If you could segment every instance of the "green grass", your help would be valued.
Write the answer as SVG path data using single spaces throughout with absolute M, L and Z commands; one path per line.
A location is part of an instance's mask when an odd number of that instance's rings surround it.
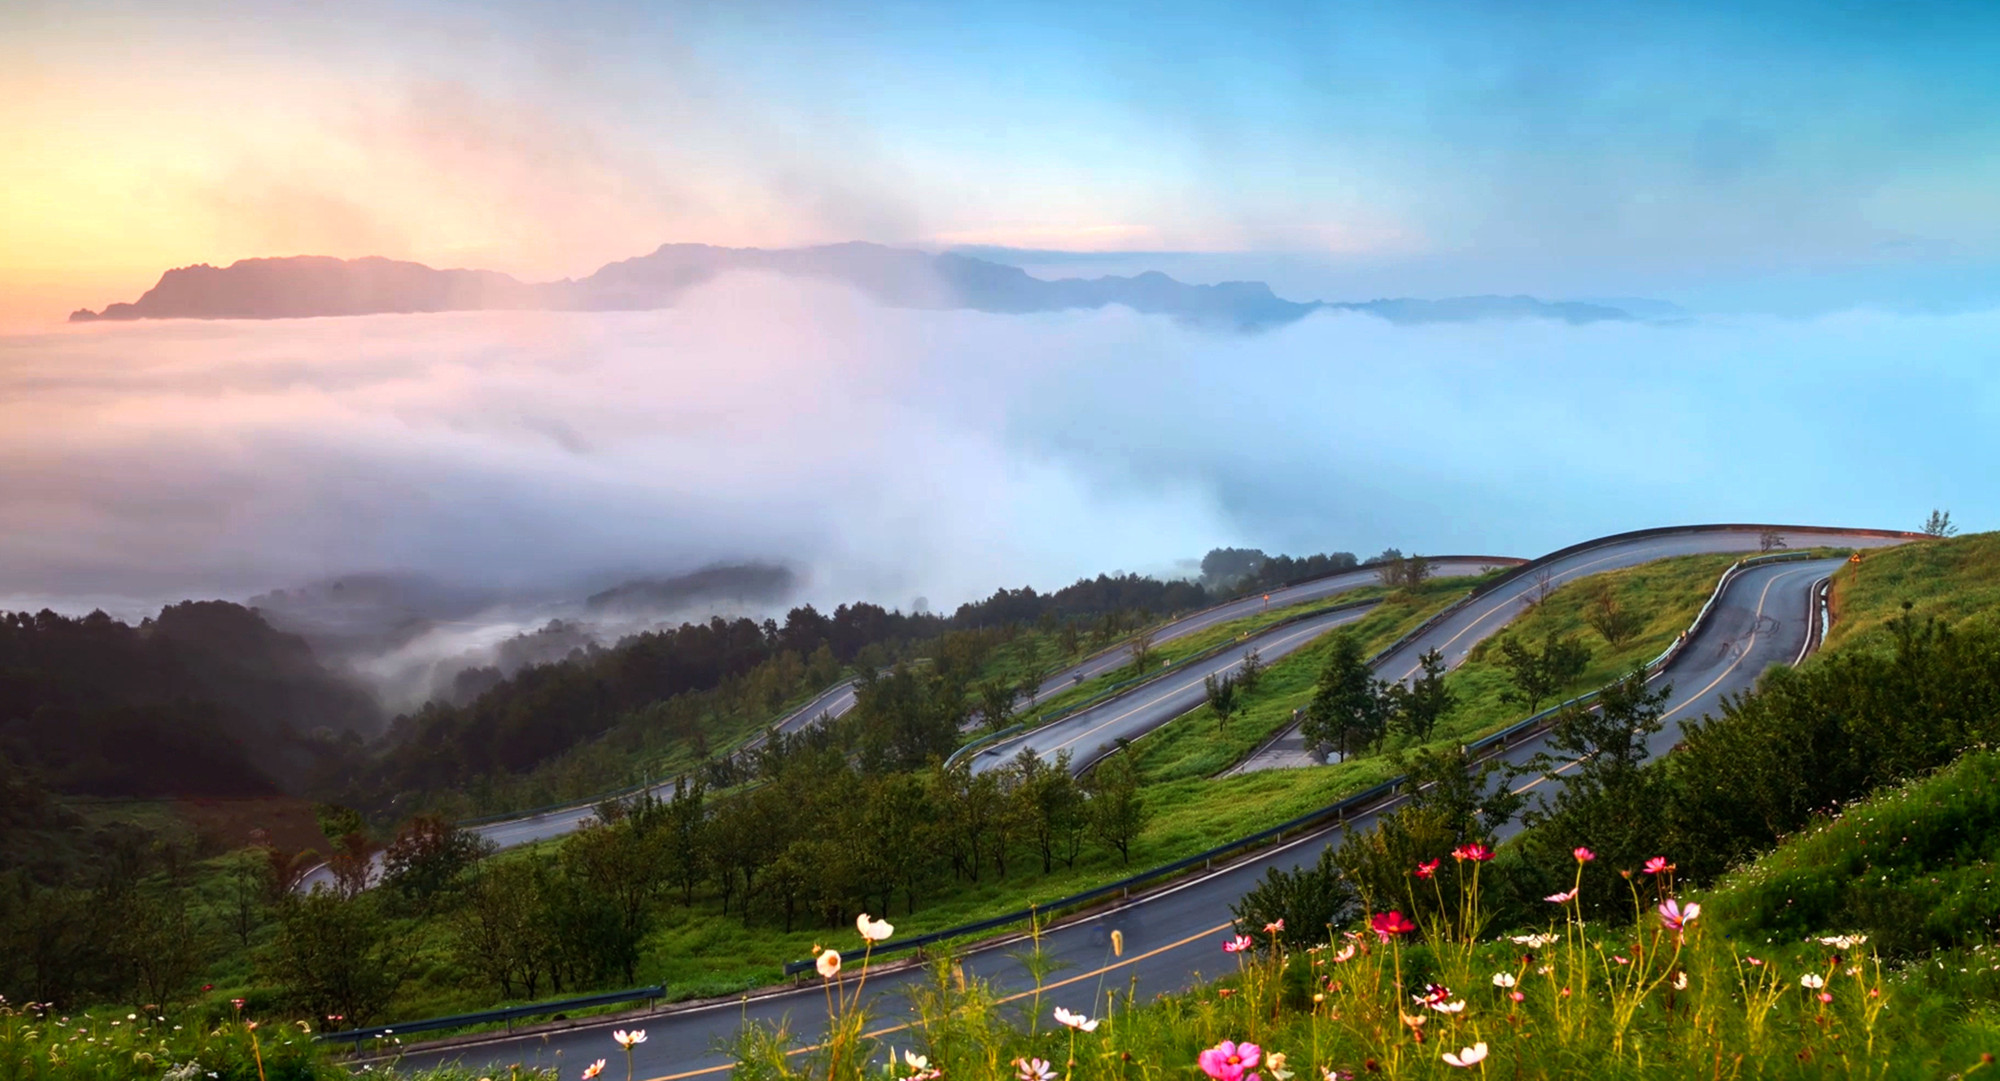
M 1977 749 L 1937 773 L 1879 793 L 1815 825 L 1762 858 L 1727 875 L 1713 894 L 1713 908 L 1738 934 L 1793 940 L 1827 930 L 1866 932 L 1884 951 L 1906 955 L 1990 937 L 2000 928 L 2000 879 L 1994 864 L 2000 857 L 2000 753 Z
M 1317 675 L 1332 645 L 1332 633 L 1270 664 L 1255 691 L 1245 696 L 1242 710 L 1222 728 L 1205 706 L 1170 722 L 1135 743 L 1142 778 L 1149 783 L 1207 779 L 1229 767 L 1291 721 L 1292 711 L 1310 700 Z M 1333 632 L 1358 637 L 1368 654 L 1380 650 L 1460 598 L 1484 579 L 1455 578 L 1426 581 L 1419 589 L 1390 598 L 1356 622 Z
M 1529 644 L 1539 644 L 1547 633 L 1576 636 L 1593 650 L 1588 669 L 1560 696 L 1566 698 L 1610 683 L 1658 656 L 1689 626 L 1725 570 L 1742 556 L 1717 554 L 1674 557 L 1595 575 L 1561 586 L 1535 607 L 1523 609 L 1506 629 L 1480 643 L 1446 679 L 1460 704 L 1439 726 L 1461 736 L 1476 736 L 1526 718 L 1529 711 L 1501 699 L 1512 684 L 1495 647 L 1500 639 L 1510 634 Z M 1613 646 L 1585 620 L 1600 589 L 1609 588 L 1620 606 L 1640 618 L 1640 630 L 1620 646 Z
M 2000 531 L 1940 540 L 1915 542 L 1887 549 L 1864 551 L 1862 563 L 1845 565 L 1834 576 L 1832 600 L 1836 621 L 1825 644 L 1827 649 L 1888 648 L 1891 640 L 1882 628 L 1883 622 L 1902 613 L 1902 604 L 1908 602 L 1915 617 L 1935 617 L 1952 622 L 1968 619 L 1993 620 L 2000 615 Z
M 1385 596 L 1386 590 L 1378 586 L 1367 586 L 1348 593 L 1261 610 L 1251 615 L 1210 627 L 1157 645 L 1144 676 L 1156 675 L 1164 668 L 1230 642 L 1245 639 L 1281 622 L 1315 610 Z M 1035 723 L 1140 676 L 1129 663 L 1040 700 L 1032 710 L 1023 710 L 1017 720 L 1025 723 Z M 1463 579 L 1445 580 L 1455 583 L 1463 590 Z

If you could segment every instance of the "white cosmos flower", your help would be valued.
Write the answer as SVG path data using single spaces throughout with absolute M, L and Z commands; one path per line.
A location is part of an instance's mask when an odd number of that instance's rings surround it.
M 873 920 L 867 913 L 863 913 L 858 916 L 856 923 L 857 928 L 862 937 L 871 942 L 886 940 L 893 934 L 893 926 L 885 920 Z
M 1455 1067 L 1464 1068 L 1474 1066 L 1487 1057 L 1489 1050 L 1486 1042 L 1480 1041 L 1469 1047 L 1464 1048 L 1456 1054 L 1447 1052 L 1442 1055 L 1443 1061 Z
M 612 1034 L 614 1039 L 621 1047 L 629 1049 L 635 1045 L 646 1042 L 647 1037 L 644 1030 L 634 1030 L 629 1033 L 623 1030 L 617 1030 Z
M 1093 1032 L 1098 1026 L 1100 1021 L 1078 1013 L 1074 1013 L 1058 1005 L 1054 1010 L 1054 1017 L 1059 1023 L 1076 1030 L 1084 1032 Z

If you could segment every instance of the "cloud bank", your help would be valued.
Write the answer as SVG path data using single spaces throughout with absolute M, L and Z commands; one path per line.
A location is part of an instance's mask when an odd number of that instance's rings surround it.
M 94 325 L 0 342 L 0 603 L 126 612 L 186 596 L 239 597 L 346 573 L 398 571 L 500 596 L 577 598 L 620 580 L 748 559 L 797 567 L 807 600 L 949 605 L 1005 585 L 1053 586 L 1103 569 L 1164 570 L 1219 543 L 1292 551 L 1383 548 L 1529 555 L 1603 532 L 1663 523 L 1739 519 L 1910 527 L 1937 504 L 1973 528 L 1991 519 L 1990 465 L 2000 444 L 2000 386 L 1987 372 L 2000 312 L 1923 317 L 1859 311 L 1809 320 L 1709 319 L 1672 326 L 1524 322 L 1400 328 L 1366 315 L 1320 314 L 1267 335 L 1223 336 L 1120 310 L 1028 316 L 880 309 L 844 289 L 739 275 L 700 288 L 672 310 L 637 313 L 475 313 L 242 323 Z

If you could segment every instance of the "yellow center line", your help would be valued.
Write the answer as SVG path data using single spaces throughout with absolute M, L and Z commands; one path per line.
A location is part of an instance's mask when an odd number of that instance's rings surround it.
M 1043 753 L 1056 753 L 1090 736 L 1106 727 L 1182 693 L 1197 685 L 1200 680 L 1190 680 L 1108 719 L 1048 749 Z M 1301 637 L 1323 633 L 1340 620 L 1332 623 L 1299 631 L 1269 643 L 1274 649 Z M 1240 658 L 1204 674 L 1202 678 L 1240 663 Z
M 1478 627 L 1490 616 L 1501 609 L 1518 601 L 1525 592 L 1511 594 L 1483 612 L 1464 628 L 1436 648 L 1442 653 L 1467 633 Z M 1559 583 L 1578 576 L 1590 568 L 1620 558 L 1620 554 L 1614 554 L 1578 566 L 1550 577 L 1551 584 Z M 1420 668 L 1420 664 L 1411 667 L 1408 671 L 1397 677 L 1396 683 L 1406 679 Z
M 1196 941 L 1232 928 L 1232 920 L 1140 954 L 1036 988 L 1009 995 L 995 1000 L 997 1006 L 1036 996 L 1113 971 L 1188 945 Z M 735 1063 L 730 1063 L 649 1078 L 643 1081 L 676 1081 L 728 1071 L 735 1068 Z M 905 1022 L 862 1033 L 864 1038 L 873 1039 L 911 1029 L 912 1023 Z M 790 1050 L 787 1055 L 806 1054 L 823 1048 L 825 1044 L 815 1044 Z
M 1684 700 L 1681 705 L 1661 715 L 1662 722 L 1685 709 L 1725 679 L 1746 660 L 1755 644 L 1762 615 L 1769 593 L 1780 581 L 1798 574 L 1801 570 L 1792 570 L 1774 576 L 1767 583 L 1760 595 L 1753 617 L 1753 629 L 1736 659 L 1710 683 Z M 1513 794 L 1522 794 L 1545 781 L 1548 775 L 1542 775 L 1517 789 L 1513 790 Z M 1558 768 L 1553 773 L 1561 774 L 1580 764 L 1584 759 L 1576 759 Z

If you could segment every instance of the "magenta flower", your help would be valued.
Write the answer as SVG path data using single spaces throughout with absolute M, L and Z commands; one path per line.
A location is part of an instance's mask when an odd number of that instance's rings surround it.
M 1253 940 L 1246 935 L 1239 935 L 1223 944 L 1223 951 L 1230 953 L 1237 953 L 1249 950 L 1253 947 Z
M 1572 890 L 1556 894 L 1549 895 L 1544 899 L 1550 903 L 1565 904 L 1574 900 L 1578 895 L 1578 890 L 1574 888 Z
M 1432 878 L 1440 865 L 1440 860 L 1432 860 L 1418 864 L 1414 873 L 1419 879 L 1428 879 Z
M 1647 860 L 1642 869 L 1647 874 L 1656 875 L 1676 870 L 1675 865 L 1669 862 L 1662 856 L 1656 856 Z
M 1671 898 L 1657 906 L 1659 917 L 1665 927 L 1678 933 L 1682 931 L 1685 924 L 1691 922 L 1699 916 L 1701 906 L 1697 903 L 1691 903 L 1684 908 L 1678 904 L 1677 900 Z
M 1471 860 L 1477 862 L 1490 861 L 1495 855 L 1486 845 L 1479 843 L 1475 843 L 1454 849 L 1452 853 L 1453 858 L 1457 860 Z
M 1588 848 L 1580 846 L 1573 850 L 1573 856 L 1580 863 L 1592 862 L 1596 857 L 1594 852 Z
M 1396 909 L 1390 912 L 1375 914 L 1371 919 L 1371 927 L 1378 936 L 1379 940 L 1385 943 L 1397 936 L 1416 931 L 1416 925 Z
M 1221 1081 L 1242 1081 L 1248 1071 L 1257 1067 L 1261 1057 L 1261 1050 L 1257 1045 L 1247 1042 L 1240 1045 L 1226 1039 L 1215 1047 L 1202 1051 L 1198 1056 L 1198 1066 L 1208 1077 Z

